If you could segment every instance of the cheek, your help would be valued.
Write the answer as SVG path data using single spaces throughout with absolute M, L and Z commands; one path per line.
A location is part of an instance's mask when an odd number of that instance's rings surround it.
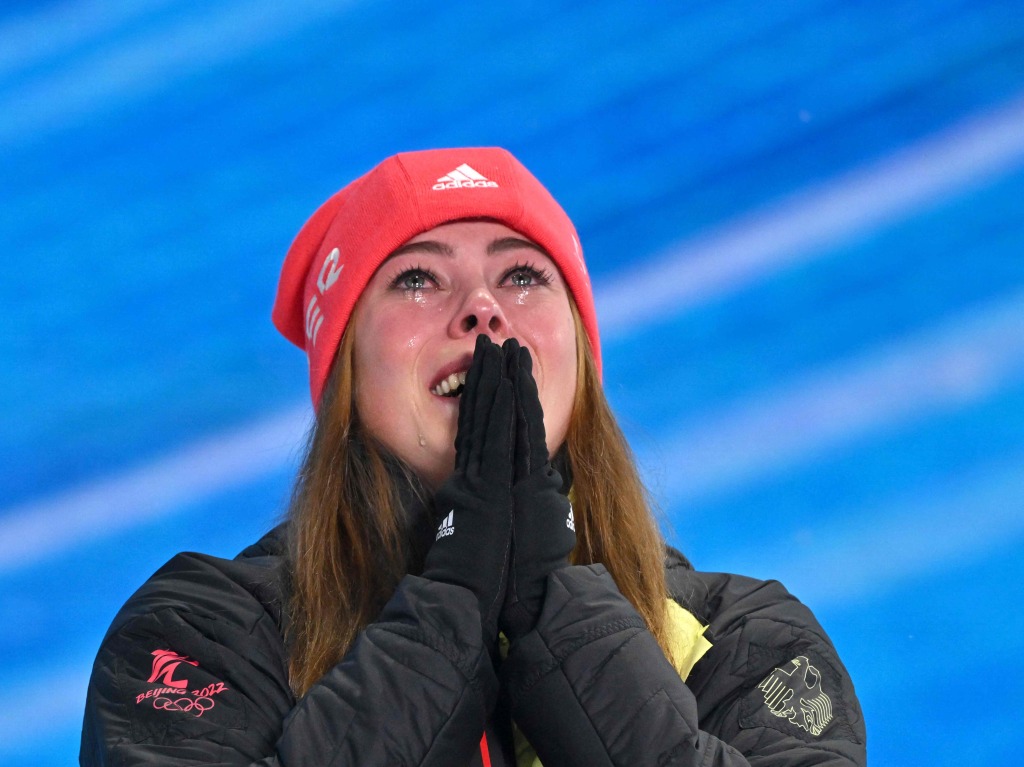
M 401 356 L 402 350 L 420 347 L 426 324 L 424 307 L 411 302 L 400 302 L 396 306 L 382 308 L 372 313 L 372 320 L 361 325 L 364 346 L 378 350 L 375 352 L 382 355 Z
M 546 312 L 524 312 L 515 324 L 514 333 L 530 347 L 535 360 L 534 371 L 537 380 L 544 413 L 545 429 L 549 451 L 553 452 L 563 443 L 566 436 L 575 398 L 577 371 L 575 328 L 569 308 L 561 306 L 550 307 Z
M 367 398 L 370 392 L 379 391 L 381 387 L 387 387 L 394 377 L 387 372 L 400 370 L 406 338 L 402 330 L 402 323 L 386 316 L 374 314 L 370 316 L 369 321 L 360 318 L 356 339 L 355 354 L 355 381 L 359 397 Z
M 354 381 L 356 410 L 368 432 L 389 446 L 391 428 L 388 409 L 381 405 L 390 397 L 380 396 L 388 394 L 388 388 L 394 385 L 393 377 L 382 375 L 382 371 L 393 368 L 394 360 L 389 360 L 377 350 L 361 354 L 357 347 L 355 358 L 355 372 Z
M 388 405 L 397 401 L 409 401 L 411 393 L 408 388 L 412 379 L 416 358 L 422 344 L 422 337 L 417 334 L 417 325 L 409 320 L 400 312 L 368 312 L 358 317 L 355 351 L 355 401 L 361 419 L 370 433 L 386 445 L 394 449 L 396 440 L 400 439 L 402 420 L 396 408 Z
M 549 452 L 554 453 L 566 439 L 574 403 L 577 379 L 576 370 L 575 345 L 570 353 L 560 356 L 557 363 L 547 367 L 544 372 L 545 379 L 541 393 L 541 398 L 545 416 L 545 429 Z

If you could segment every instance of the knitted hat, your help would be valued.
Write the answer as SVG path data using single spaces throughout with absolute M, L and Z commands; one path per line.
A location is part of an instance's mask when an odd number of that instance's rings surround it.
M 308 353 L 312 401 L 317 408 L 338 347 L 357 300 L 379 266 L 396 249 L 416 235 L 448 222 L 469 218 L 493 218 L 530 239 L 546 251 L 558 267 L 574 299 L 600 371 L 600 345 L 591 286 L 574 225 L 548 191 L 508 151 L 498 148 L 468 148 L 418 151 L 394 155 L 329 198 L 302 227 L 286 255 L 271 316 L 280 333 Z

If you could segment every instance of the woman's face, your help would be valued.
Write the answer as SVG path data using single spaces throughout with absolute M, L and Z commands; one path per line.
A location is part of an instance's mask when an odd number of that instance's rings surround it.
M 411 466 L 430 487 L 437 488 L 453 470 L 459 398 L 443 395 L 443 383 L 469 368 L 477 335 L 484 332 L 498 345 L 512 336 L 531 351 L 542 406 L 549 452 L 553 454 L 566 437 L 576 386 L 576 351 L 574 327 L 566 285 L 553 261 L 537 246 L 500 222 L 461 221 L 442 225 L 418 235 L 396 250 L 377 271 L 357 303 L 354 315 L 355 393 L 357 410 L 364 425 L 387 449 Z

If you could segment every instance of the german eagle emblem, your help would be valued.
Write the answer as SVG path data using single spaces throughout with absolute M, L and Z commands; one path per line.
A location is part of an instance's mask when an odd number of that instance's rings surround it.
M 782 668 L 775 668 L 757 687 L 763 694 L 767 706 L 773 715 L 780 718 L 787 718 L 789 722 L 818 737 L 832 719 L 832 701 L 822 688 L 822 676 L 806 656 L 798 656 Z

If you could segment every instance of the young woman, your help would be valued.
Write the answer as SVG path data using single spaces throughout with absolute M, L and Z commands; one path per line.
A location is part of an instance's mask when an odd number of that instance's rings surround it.
M 660 538 L 629 451 L 601 392 L 599 331 L 580 245 L 570 220 L 537 180 L 503 149 L 413 151 L 390 158 L 328 200 L 301 229 L 285 260 L 273 316 L 280 331 L 307 352 L 316 418 L 286 523 L 231 561 L 191 553 L 176 556 L 135 594 L 114 621 L 98 654 L 88 695 L 80 761 L 90 765 L 622 765 L 740 765 L 864 764 L 864 727 L 852 685 L 828 638 L 810 613 L 777 583 L 696 571 Z

